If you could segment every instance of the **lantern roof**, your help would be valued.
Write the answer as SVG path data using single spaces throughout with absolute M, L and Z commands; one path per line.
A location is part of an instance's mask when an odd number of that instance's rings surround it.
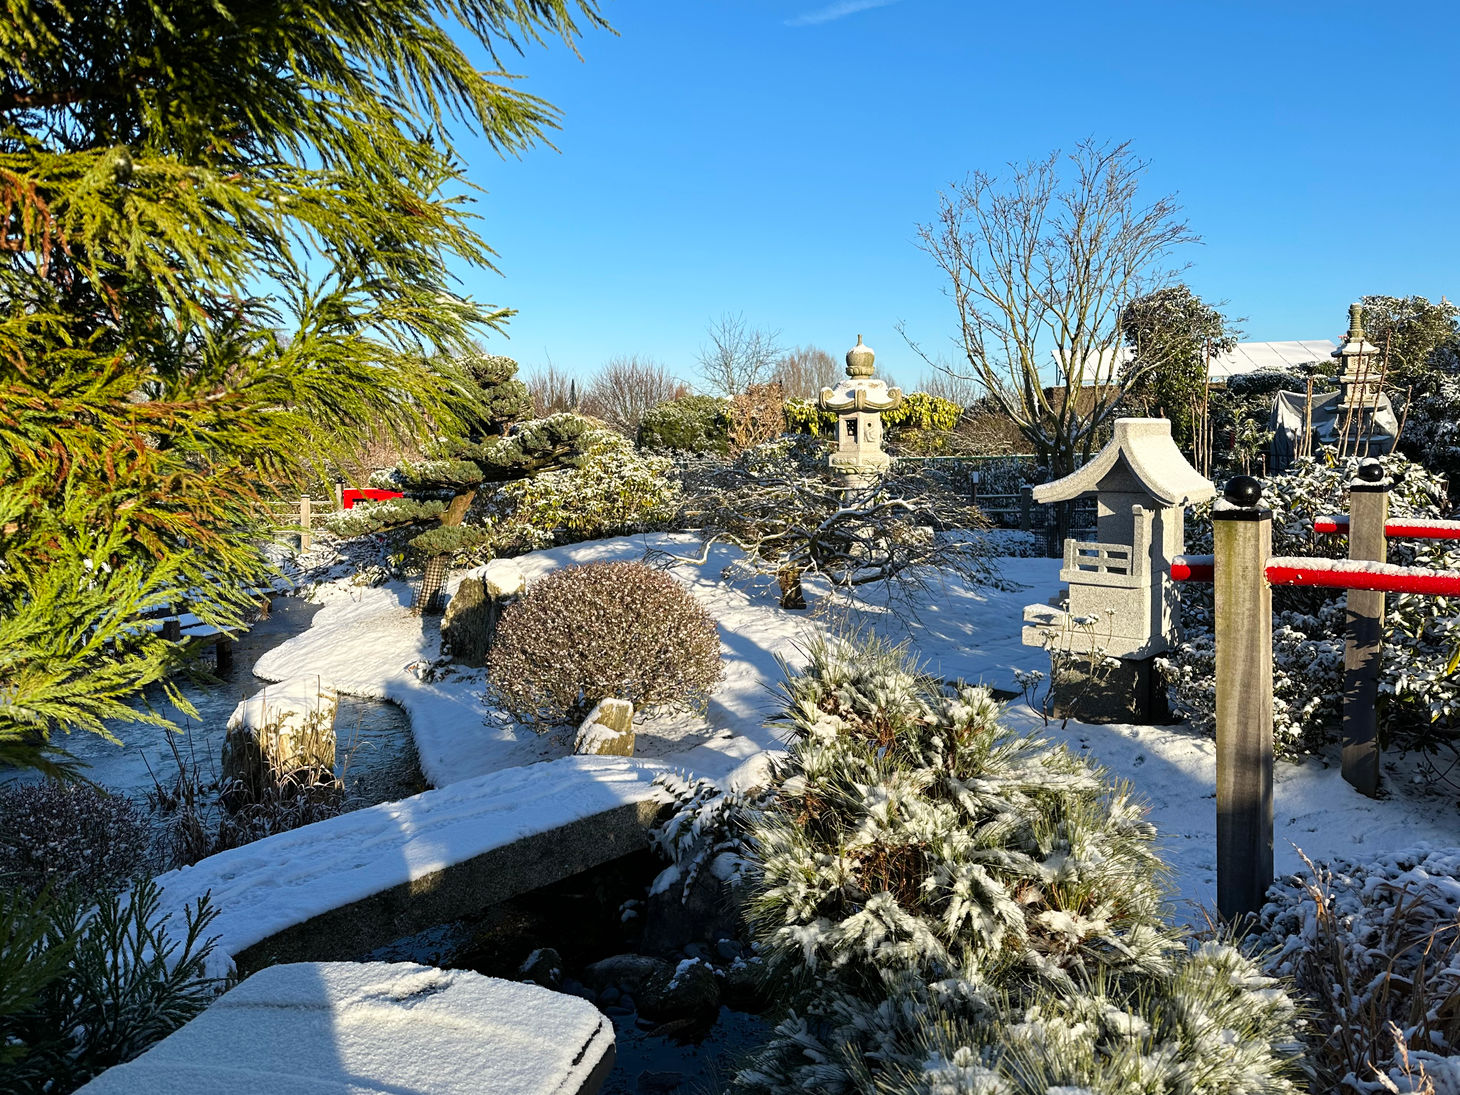
M 1162 505 L 1184 505 L 1215 497 L 1215 487 L 1188 462 L 1171 437 L 1171 422 L 1163 418 L 1122 418 L 1115 421 L 1113 439 L 1085 466 L 1059 480 L 1033 487 L 1034 501 L 1046 503 L 1070 500 L 1087 493 L 1098 492 L 1101 483 L 1122 461 L 1147 494 Z

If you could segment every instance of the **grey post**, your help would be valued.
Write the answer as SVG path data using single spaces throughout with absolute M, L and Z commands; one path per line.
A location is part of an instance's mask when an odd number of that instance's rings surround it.
M 1224 492 L 1227 505 L 1218 504 L 1213 510 L 1216 673 L 1217 894 L 1219 913 L 1229 920 L 1258 912 L 1273 877 L 1272 592 L 1264 572 L 1271 550 L 1271 510 L 1257 508 L 1262 486 L 1252 477 L 1238 476 L 1229 481 Z
M 1020 488 L 1020 521 L 1019 528 L 1023 531 L 1032 531 L 1032 507 L 1033 501 L 1032 496 L 1033 488 L 1029 485 L 1025 485 Z
M 1366 796 L 1375 796 L 1379 781 L 1379 755 L 1376 706 L 1381 655 L 1385 596 L 1383 592 L 1351 589 L 1347 592 L 1342 729 L 1342 772 L 1344 779 Z M 1349 558 L 1353 560 L 1385 562 L 1387 557 L 1385 530 L 1389 486 L 1378 460 L 1366 460 L 1358 468 L 1358 479 L 1350 484 Z

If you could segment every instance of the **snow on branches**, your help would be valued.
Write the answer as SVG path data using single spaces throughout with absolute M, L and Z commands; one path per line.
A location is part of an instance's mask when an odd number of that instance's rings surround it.
M 1153 831 L 1132 795 L 1082 758 L 999 726 L 999 707 L 985 688 L 950 689 L 921 674 L 900 649 L 872 642 L 821 642 L 808 649 L 808 668 L 787 680 L 784 716 L 792 741 L 775 800 L 750 822 L 752 923 L 769 970 L 791 1010 L 763 1052 L 736 1077 L 739 1090 L 774 1092 L 1001 1092 L 1176 1090 L 1192 1092 L 1291 1092 L 1292 1005 L 1281 988 L 1234 948 L 1212 942 L 1195 950 L 1162 920 L 1166 907 Z

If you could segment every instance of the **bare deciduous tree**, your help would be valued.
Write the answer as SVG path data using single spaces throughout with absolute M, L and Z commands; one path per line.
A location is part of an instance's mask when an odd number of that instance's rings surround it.
M 539 368 L 525 377 L 525 382 L 532 400 L 534 416 L 540 418 L 557 413 L 576 409 L 582 386 L 565 371 L 560 371 L 550 362 L 543 368 Z
M 798 347 L 782 356 L 775 365 L 772 379 L 781 385 L 786 399 L 816 399 L 823 387 L 835 387 L 844 375 L 843 367 L 831 354 L 817 347 Z
M 645 413 L 658 404 L 687 393 L 687 387 L 666 366 L 651 359 L 630 355 L 612 358 L 594 374 L 587 393 L 595 414 L 620 431 L 631 436 L 635 434 Z
M 1128 302 L 1170 282 L 1179 271 L 1167 266 L 1172 250 L 1195 240 L 1170 195 L 1145 204 L 1137 192 L 1147 164 L 1134 157 L 1128 142 L 1112 146 L 1086 140 L 1067 158 L 1056 152 L 1044 160 L 1013 167 L 1006 180 L 979 172 L 941 194 L 938 219 L 918 228 L 922 248 L 934 257 L 949 279 L 948 293 L 959 314 L 961 350 L 968 366 L 954 374 L 975 379 L 1017 425 L 1055 478 L 1070 473 L 1098 442 L 1100 430 L 1114 412 L 1120 392 L 1115 375 L 1119 354 L 1121 309 Z
M 743 393 L 753 385 L 766 383 L 770 380 L 783 351 L 777 343 L 781 332 L 750 328 L 743 315 L 731 316 L 727 314 L 708 328 L 709 343 L 701 348 L 698 362 L 709 389 L 728 398 Z
M 783 608 L 806 608 L 802 579 L 815 576 L 829 583 L 834 593 L 874 583 L 887 583 L 892 591 L 908 594 L 937 587 L 949 573 L 957 573 L 973 583 L 997 582 L 982 540 L 968 532 L 986 524 L 961 485 L 896 473 L 881 476 L 870 485 L 849 489 L 833 483 L 825 476 L 825 447 L 813 438 L 795 437 L 755 446 L 730 463 L 704 466 L 685 484 L 683 525 L 699 528 L 704 548 L 696 560 L 663 555 L 664 561 L 706 563 L 715 543 L 730 543 L 746 553 L 728 572 L 774 578 L 780 586 Z

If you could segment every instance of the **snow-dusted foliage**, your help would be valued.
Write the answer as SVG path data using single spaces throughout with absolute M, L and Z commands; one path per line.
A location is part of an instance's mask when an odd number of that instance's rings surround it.
M 671 459 L 636 450 L 629 440 L 612 430 L 595 430 L 581 438 L 583 454 L 573 465 L 512 482 L 500 487 L 490 502 L 492 541 L 497 554 L 515 554 L 563 542 L 619 535 L 661 525 L 670 518 L 679 493 Z
M 1274 647 L 1274 741 L 1279 753 L 1309 752 L 1337 737 L 1342 696 L 1345 597 L 1341 591 L 1310 588 L 1276 588 L 1273 595 Z M 1382 722 L 1390 740 L 1433 747 L 1452 737 L 1460 718 L 1460 685 L 1451 662 L 1460 646 L 1460 606 L 1451 598 L 1391 594 L 1386 600 L 1385 647 L 1381 666 Z M 1313 532 L 1313 518 L 1347 512 L 1347 489 L 1357 466 L 1326 449 L 1315 457 L 1299 459 L 1288 472 L 1263 480 L 1263 502 L 1273 509 L 1273 555 L 1346 558 L 1347 538 Z M 1182 590 L 1185 641 L 1171 656 L 1158 662 L 1168 675 L 1172 707 L 1198 728 L 1210 732 L 1214 724 L 1214 649 L 1211 630 L 1211 586 L 1188 583 Z M 1422 466 L 1396 455 L 1380 460 L 1395 486 L 1389 495 L 1392 517 L 1438 517 L 1444 511 L 1445 482 Z M 1460 548 L 1444 541 L 1412 541 L 1390 540 L 1389 562 L 1451 571 L 1460 570 Z M 1210 508 L 1206 504 L 1187 514 L 1187 549 L 1192 555 L 1211 552 Z
M 1271 971 L 1295 980 L 1313 1013 L 1305 1027 L 1309 1067 L 1316 1079 L 1315 1090 L 1359 1093 L 1430 1090 L 1434 1095 L 1460 1095 L 1460 849 L 1421 846 L 1389 854 L 1371 863 L 1339 859 L 1310 869 L 1309 877 L 1293 876 L 1275 886 L 1260 918 L 1263 943 L 1277 950 L 1268 964 Z M 1421 1068 L 1434 1087 L 1426 1089 L 1419 1084 Z
M 827 477 L 828 445 L 815 438 L 794 434 L 744 450 L 732 463 L 699 469 L 693 478 L 694 490 L 687 493 L 681 519 L 682 526 L 699 529 L 706 543 L 728 542 L 745 552 L 737 567 L 752 575 L 773 576 L 781 582 L 784 605 L 795 608 L 802 577 L 821 577 L 838 590 L 879 582 L 908 593 L 936 583 L 940 571 L 955 571 L 973 583 L 997 580 L 986 543 L 967 532 L 986 524 L 968 500 L 966 486 L 952 487 L 930 475 L 894 473 L 876 478 L 870 485 L 846 490 Z
M 1283 1092 L 1293 1090 L 1286 1079 L 1291 1004 L 1251 961 L 1226 946 L 1192 950 L 1164 921 L 1163 871 L 1139 803 L 1083 758 L 1000 727 L 998 705 L 984 688 L 946 689 L 917 671 L 901 650 L 870 642 L 821 643 L 810 648 L 806 672 L 788 677 L 784 719 L 794 738 L 775 801 L 754 821 L 751 921 L 770 971 L 792 1010 L 762 1054 L 737 1076 L 740 1089 L 756 1091 L 1046 1092 L 1064 1085 L 1093 1091 Z
M 675 774 L 664 774 L 654 780 L 675 799 L 676 807 L 668 819 L 651 832 L 652 843 L 670 863 L 670 876 L 661 875 L 662 885 L 682 880 L 684 893 L 689 894 L 696 878 L 708 868 L 724 881 L 739 881 L 748 866 L 747 828 L 754 816 L 771 801 L 772 792 L 767 789 L 752 791 L 725 790 L 710 780 L 698 779 L 691 782 Z
M 629 700 L 637 709 L 660 704 L 702 708 L 723 674 L 716 623 L 688 591 L 666 574 L 639 562 L 592 563 L 556 571 L 533 583 L 524 596 L 503 610 L 487 665 L 491 699 L 519 718 L 545 726 L 582 719 L 600 700 L 611 697 Z
M 206 931 L 217 913 L 205 896 L 186 908 L 181 922 L 172 914 L 160 913 L 158 887 L 148 878 L 126 892 L 87 896 L 74 892 L 31 898 L 17 891 L 0 889 L 0 1090 L 19 1095 L 65 1095 L 108 1068 L 132 1058 L 198 1014 L 211 1000 L 220 986 L 204 975 L 213 944 Z
M 49 779 L 33 784 L 17 784 L 0 790 L 0 889 L 16 888 L 32 894 L 43 890 L 77 890 L 89 899 L 120 889 L 133 879 L 148 874 L 149 833 L 145 816 L 132 800 L 86 783 Z

